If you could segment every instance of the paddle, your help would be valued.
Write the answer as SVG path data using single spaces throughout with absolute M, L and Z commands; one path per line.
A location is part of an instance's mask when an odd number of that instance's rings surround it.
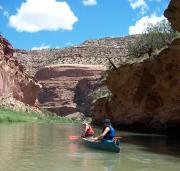
M 69 140 L 75 141 L 76 140 L 80 139 L 82 137 L 80 136 L 69 136 Z
M 69 140 L 74 141 L 78 140 L 82 137 L 80 136 L 69 136 Z M 121 136 L 115 136 L 114 139 L 118 139 L 122 140 L 124 138 Z
M 122 140 L 124 138 L 121 136 L 115 136 L 114 139 L 118 139 Z

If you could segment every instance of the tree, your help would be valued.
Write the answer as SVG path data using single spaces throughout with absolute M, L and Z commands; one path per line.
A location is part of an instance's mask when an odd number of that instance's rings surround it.
M 149 24 L 144 32 L 137 41 L 136 43 L 132 43 L 128 44 L 128 53 L 130 57 L 138 58 L 144 55 L 144 54 L 148 54 L 149 56 L 150 57 L 154 51 L 159 50 L 167 45 L 171 43 L 172 40 L 176 37 L 177 37 L 178 33 L 174 31 L 171 27 L 170 23 L 166 20 L 163 20 L 155 25 Z

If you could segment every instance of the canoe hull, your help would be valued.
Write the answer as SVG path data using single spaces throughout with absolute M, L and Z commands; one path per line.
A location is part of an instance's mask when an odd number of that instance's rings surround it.
M 119 153 L 120 151 L 120 145 L 117 145 L 114 141 L 112 142 L 102 142 L 104 141 L 95 142 L 89 139 L 83 138 L 82 140 L 85 145 L 91 148 L 93 148 L 107 151 Z

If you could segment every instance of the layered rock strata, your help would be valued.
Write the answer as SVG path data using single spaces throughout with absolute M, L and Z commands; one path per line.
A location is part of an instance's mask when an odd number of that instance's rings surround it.
M 95 86 L 96 82 L 97 84 L 97 79 L 101 76 L 105 69 L 103 66 L 81 65 L 69 65 L 65 64 L 67 65 L 55 65 L 45 67 L 41 69 L 37 72 L 35 77 L 41 83 L 43 87 L 39 95 L 39 101 L 41 106 L 46 109 L 59 115 L 64 116 L 77 112 L 87 112 L 88 108 L 86 103 L 83 103 L 86 101 L 81 102 L 77 101 L 82 98 L 86 95 L 85 91 L 89 92 L 92 91 Z M 80 82 L 83 82 L 84 79 L 86 79 L 85 84 L 81 84 Z M 86 82 L 90 82 L 92 86 L 87 86 L 90 84 Z
M 139 38 L 138 34 L 135 36 L 129 36 L 118 38 L 107 38 L 96 40 L 90 40 L 86 41 L 82 44 L 77 46 L 73 46 L 68 48 L 58 49 L 53 49 L 33 50 L 29 51 L 19 50 L 15 50 L 17 51 L 13 54 L 19 61 L 25 65 L 28 71 L 31 75 L 33 75 L 40 69 L 46 66 L 54 64 L 74 64 L 95 65 L 108 65 L 109 63 L 108 59 L 106 58 L 110 58 L 115 64 L 121 63 L 119 62 L 122 61 L 126 58 L 127 54 L 127 49 L 128 43 L 133 42 Z

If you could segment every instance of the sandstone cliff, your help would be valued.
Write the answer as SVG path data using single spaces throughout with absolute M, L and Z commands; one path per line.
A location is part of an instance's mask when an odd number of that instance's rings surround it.
M 106 98 L 99 99 L 96 103 L 93 113 L 93 116 L 96 121 L 100 121 L 104 117 L 108 117 L 115 123 L 113 124 L 124 126 L 130 125 L 134 128 L 148 128 L 160 131 L 163 131 L 172 126 L 176 127 L 180 125 L 180 39 L 176 39 L 167 49 L 165 49 L 161 52 L 158 57 L 152 60 L 146 60 L 140 63 L 128 64 L 117 69 L 117 71 L 113 70 L 108 72 L 108 75 L 106 83 L 112 94 L 112 96 L 110 100 Z
M 105 68 L 101 66 L 83 65 L 75 65 L 69 64 L 71 65 L 65 64 L 67 65 L 54 65 L 48 66 L 41 69 L 37 72 L 35 76 L 39 81 L 43 87 L 39 95 L 39 100 L 41 107 L 42 107 L 50 111 L 62 116 L 66 116 L 72 114 L 76 112 L 89 113 L 90 109 L 90 103 L 91 99 L 88 98 L 88 94 L 96 88 L 99 84 L 97 81 L 99 77 L 101 77 L 102 73 L 104 72 Z
M 31 75 L 35 75 L 36 79 L 42 83 L 43 87 L 40 93 L 39 98 L 40 104 L 42 107 L 59 115 L 67 115 L 71 114 L 75 112 L 80 112 L 88 115 L 90 111 L 92 99 L 89 95 L 91 93 L 101 85 L 98 80 L 101 76 L 105 69 L 104 67 L 100 66 L 93 66 L 96 65 L 109 65 L 108 57 L 116 64 L 122 61 L 126 60 L 127 54 L 127 47 L 128 43 L 133 42 L 138 39 L 138 35 L 135 36 L 130 36 L 119 38 L 107 38 L 96 40 L 89 40 L 80 45 L 62 49 L 50 49 L 27 51 L 21 50 L 17 50 L 14 54 L 15 58 L 21 61 L 26 67 Z M 53 66 L 58 65 L 60 66 Z
M 1 36 L 0 37 L 0 99 L 3 98 L 11 97 L 24 103 L 32 106 L 35 105 L 36 100 L 40 89 L 40 86 L 33 78 L 29 77 L 29 75 L 25 73 L 24 68 L 13 56 L 13 52 L 14 52 L 13 48 L 9 42 Z
M 120 128 L 124 127 L 129 129 L 141 131 L 145 130 L 152 131 L 156 131 L 172 133 L 177 133 L 178 128 L 180 128 L 180 38 L 177 38 L 165 49 L 160 52 L 158 56 L 154 57 L 154 59 L 147 59 L 140 62 L 136 62 L 132 64 L 127 64 L 120 67 L 116 70 L 109 70 L 106 82 L 107 85 L 112 94 L 112 97 L 105 97 L 97 100 L 94 106 L 93 113 L 93 117 L 96 122 L 101 122 L 104 117 L 109 117 L 116 126 Z M 179 17 L 180 11 L 179 4 L 180 6 L 179 0 L 172 0 L 165 14 L 172 23 L 174 29 L 178 30 L 180 29 L 179 24 L 180 20 Z
M 19 60 L 23 65 L 25 65 L 28 71 L 31 75 L 33 75 L 40 69 L 46 66 L 54 64 L 74 64 L 95 65 L 108 65 L 109 61 L 108 63 L 107 57 L 112 59 L 111 60 L 117 65 L 120 61 L 125 59 L 127 55 L 127 46 L 129 42 L 133 42 L 139 38 L 138 34 L 135 36 L 129 36 L 118 38 L 107 38 L 96 40 L 89 40 L 80 45 L 67 48 L 59 49 L 54 49 L 34 50 L 30 51 L 18 50 L 14 53 L 15 58 Z

